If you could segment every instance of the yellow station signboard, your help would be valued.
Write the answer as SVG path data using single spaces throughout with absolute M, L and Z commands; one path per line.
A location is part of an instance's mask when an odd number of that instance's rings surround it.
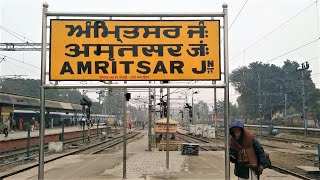
M 155 130 L 153 130 L 157 133 L 166 133 L 167 131 L 167 126 L 162 124 L 156 124 L 155 126 Z M 176 133 L 177 129 L 177 125 L 169 125 L 169 133 Z
M 221 80 L 220 53 L 220 21 L 216 20 L 204 21 L 121 21 L 55 19 L 51 21 L 50 44 L 50 56 L 49 79 L 53 81 L 80 80 L 95 80 L 99 81 L 112 80 Z

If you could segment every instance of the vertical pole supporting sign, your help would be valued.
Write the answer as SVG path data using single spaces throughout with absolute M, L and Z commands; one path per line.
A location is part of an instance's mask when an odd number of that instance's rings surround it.
M 166 169 L 168 173 L 169 171 L 169 126 L 170 110 L 170 88 L 167 88 L 167 114 L 166 112 L 167 116 L 166 118 L 167 118 L 166 134 Z
M 228 6 L 227 4 L 223 4 L 224 22 L 224 71 L 225 75 L 224 76 L 224 80 L 226 85 L 225 90 L 225 96 L 224 100 L 225 106 L 224 120 L 225 130 L 225 179 L 228 180 L 230 179 L 230 175 L 229 146 L 229 66 L 228 47 Z
M 123 179 L 126 179 L 126 150 L 127 146 L 126 142 L 127 134 L 127 101 L 126 96 L 127 92 L 127 88 L 124 88 L 124 93 L 125 99 L 124 103 L 123 112 L 124 113 L 123 116 Z M 125 81 L 124 83 L 126 84 L 127 82 Z
M 40 144 L 39 151 L 39 159 L 38 178 L 39 180 L 43 180 L 44 178 L 44 144 L 45 124 L 45 91 L 44 86 L 46 82 L 46 61 L 47 41 L 47 17 L 46 13 L 48 9 L 48 5 L 47 3 L 43 3 L 42 18 L 42 37 L 41 58 L 41 86 L 40 95 L 41 93 L 40 99 L 41 97 L 40 110 L 41 115 L 40 124 L 40 128 L 39 137 L 40 135 L 39 144 Z

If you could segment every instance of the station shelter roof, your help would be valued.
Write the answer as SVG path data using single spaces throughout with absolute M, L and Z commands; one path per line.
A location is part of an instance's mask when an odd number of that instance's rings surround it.
M 0 92 L 0 104 L 13 105 L 16 107 L 18 106 L 21 107 L 39 108 L 40 106 L 40 99 L 35 97 L 31 97 L 13 94 L 6 93 Z M 82 110 L 82 108 L 80 104 L 75 104 L 67 102 L 54 101 L 50 100 L 46 100 L 46 108 L 50 108 L 60 110 Z

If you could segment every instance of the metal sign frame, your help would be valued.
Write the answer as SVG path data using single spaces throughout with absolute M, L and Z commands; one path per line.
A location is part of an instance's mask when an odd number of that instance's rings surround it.
M 40 96 L 41 103 L 40 108 L 41 118 L 41 122 L 43 122 L 45 118 L 45 93 L 46 89 L 65 89 L 76 88 L 95 89 L 99 88 L 103 89 L 108 88 L 124 88 L 124 92 L 126 92 L 128 88 L 167 88 L 168 96 L 167 95 L 168 107 L 168 114 L 170 114 L 170 95 L 169 97 L 170 88 L 224 88 L 224 99 L 225 107 L 224 111 L 225 139 L 225 179 L 230 180 L 229 142 L 229 71 L 228 37 L 228 4 L 222 4 L 223 12 L 213 13 L 92 13 L 88 12 L 86 13 L 64 12 L 49 12 L 48 9 L 49 5 L 47 3 L 43 3 L 42 14 L 42 31 L 41 54 L 41 85 L 40 90 L 41 98 Z M 53 17 L 51 16 L 58 17 L 62 16 L 67 17 L 161 17 L 212 17 L 210 18 L 218 17 L 223 19 L 223 26 L 219 27 L 223 29 L 223 49 L 224 53 L 223 57 L 224 65 L 224 83 L 218 84 L 213 83 L 208 85 L 172 84 L 125 84 L 113 84 L 91 85 L 76 85 L 46 84 L 46 79 L 47 39 L 47 23 L 48 17 Z M 39 154 L 39 158 L 38 179 L 43 180 L 44 178 L 44 147 L 45 123 L 40 123 Z M 124 126 L 123 174 L 123 179 L 126 179 L 126 126 Z M 169 170 L 169 155 L 168 146 L 167 146 L 166 157 L 166 169 Z M 126 125 L 126 102 L 125 100 L 124 109 L 124 125 Z M 169 116 L 167 116 L 167 134 L 169 131 Z M 167 145 L 170 140 L 167 137 Z M 220 46 L 220 53 L 222 48 Z
M 133 19 L 118 20 L 114 19 L 104 20 L 100 20 L 95 18 L 89 19 L 72 19 L 50 19 L 49 76 L 49 81 L 146 81 L 162 81 L 163 79 L 171 81 L 193 80 L 204 81 L 219 80 L 221 79 L 220 20 L 216 19 L 204 20 L 141 20 Z M 176 34 L 169 34 L 172 30 Z M 135 31 L 128 31 L 133 28 Z M 173 49 L 175 54 L 171 54 Z

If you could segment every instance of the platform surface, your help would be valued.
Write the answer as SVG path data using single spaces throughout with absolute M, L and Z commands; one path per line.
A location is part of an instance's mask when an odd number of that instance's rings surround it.
M 224 179 L 225 175 L 224 168 L 224 151 L 200 151 L 199 156 L 187 156 L 181 155 L 181 152 L 175 151 L 170 151 L 169 164 L 169 171 L 166 170 L 166 152 L 153 150 L 152 152 L 145 151 L 148 141 L 147 134 L 142 138 L 127 145 L 127 168 L 126 175 L 127 179 L 142 179 L 159 180 L 164 178 L 177 180 L 192 179 L 197 180 L 208 179 Z M 89 155 L 73 155 L 45 164 L 45 179 L 55 180 L 62 179 L 122 179 L 123 175 L 123 161 L 122 150 L 120 149 L 119 151 L 107 154 Z M 264 180 L 295 180 L 297 178 L 276 172 L 275 170 L 266 169 L 261 177 Z M 6 178 L 14 180 L 27 179 L 37 180 L 38 168 L 34 168 L 19 174 Z M 231 164 L 231 169 L 230 171 L 232 180 L 237 180 L 238 178 L 233 175 L 233 164 Z

